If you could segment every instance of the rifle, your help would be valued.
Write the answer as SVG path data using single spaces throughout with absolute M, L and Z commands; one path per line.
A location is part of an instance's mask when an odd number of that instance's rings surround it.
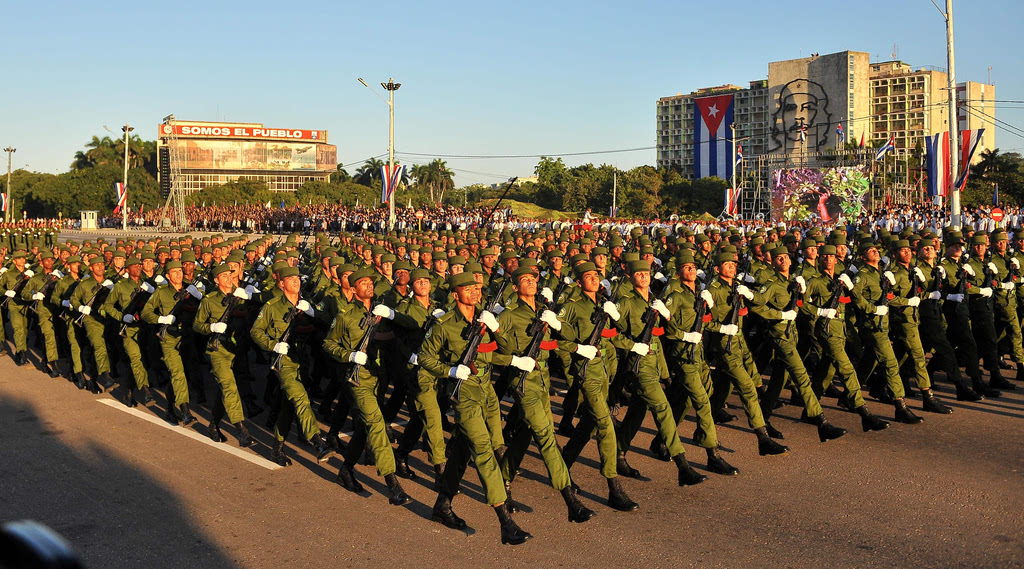
M 594 328 L 583 344 L 596 347 L 599 343 L 608 320 L 608 316 L 603 307 L 603 302 L 613 300 L 609 292 L 607 295 L 603 287 L 599 287 L 596 299 L 597 306 L 591 317 L 591 321 L 594 325 Z M 585 378 L 587 369 L 591 360 L 583 359 L 581 363 L 578 375 L 581 381 Z
M 47 281 L 43 288 L 39 291 L 44 295 L 44 299 L 51 293 L 59 279 L 51 273 L 47 275 Z M 36 300 L 28 307 L 34 312 L 38 312 L 38 307 L 40 300 Z
M 153 294 L 140 287 L 133 292 L 126 307 L 123 311 L 123 314 L 132 314 L 137 321 L 139 316 L 136 313 L 140 311 L 151 296 Z M 126 337 L 128 324 L 123 322 L 119 332 L 119 336 Z M 147 283 L 143 282 L 146 285 L 153 287 Z
M 832 310 L 836 310 L 843 296 L 842 291 L 843 285 L 839 277 L 843 274 L 849 276 L 854 273 L 850 270 L 855 267 L 851 263 L 844 272 L 837 275 L 833 279 L 828 288 L 831 295 L 828 305 L 828 309 Z M 829 319 L 822 317 L 817 320 L 816 325 L 816 333 L 823 334 L 828 324 Z
M 294 326 L 294 324 L 297 319 L 299 312 L 296 306 L 291 306 L 283 319 L 286 324 L 286 328 L 282 336 L 278 339 L 277 343 L 287 343 Z M 271 370 L 276 371 L 280 371 L 283 358 L 283 354 L 276 354 L 271 366 Z
M 474 375 L 477 371 L 474 361 L 484 334 L 485 325 L 481 323 L 479 317 L 480 313 L 477 313 L 475 320 L 466 329 L 467 338 L 468 342 L 462 354 L 456 363 L 456 367 L 460 365 L 468 367 Z M 494 297 L 488 303 L 483 311 L 492 311 L 498 302 L 510 280 L 503 278 Z M 458 379 L 456 382 L 450 398 L 453 403 L 458 403 L 460 390 L 464 380 Z
M 17 282 L 13 290 L 15 294 L 13 297 L 5 295 L 2 301 L 0 301 L 0 307 L 5 307 L 9 302 L 11 298 L 15 297 L 20 296 L 27 283 L 31 277 L 22 272 L 21 276 L 21 280 Z
M 891 284 L 888 278 L 885 277 L 886 270 L 880 267 L 879 271 L 880 281 L 880 296 L 879 301 L 876 305 L 876 317 L 880 326 L 881 322 L 881 316 L 877 316 L 877 307 L 887 307 L 889 304 L 889 298 L 891 294 Z
M 539 319 L 545 310 L 553 310 L 559 298 L 564 292 L 566 288 L 572 281 L 568 277 L 564 277 L 552 295 L 552 301 L 545 303 L 538 303 L 538 308 L 537 313 L 527 330 L 527 334 L 530 335 L 531 339 L 527 346 L 524 356 L 535 359 L 540 352 L 542 343 L 547 331 L 548 325 Z M 526 377 L 530 372 L 519 370 L 519 379 L 516 390 L 520 396 L 524 396 L 524 388 Z
M 701 334 L 703 333 L 703 328 L 705 323 L 711 320 L 710 315 L 707 315 L 707 303 L 695 289 L 696 295 L 697 305 L 695 309 L 696 315 L 692 326 L 690 332 Z M 684 357 L 692 362 L 697 344 L 688 344 L 684 350 Z
M 921 281 L 917 274 L 917 267 L 910 267 L 911 279 L 911 292 L 913 296 L 919 295 L 921 291 Z M 913 307 L 912 313 L 912 317 L 916 319 L 918 315 L 918 307 Z
M 97 287 L 88 301 L 82 306 L 89 306 L 91 308 L 98 302 L 102 304 L 111 290 L 104 286 L 99 282 L 97 282 Z M 77 325 L 81 327 L 84 323 L 86 315 L 81 312 L 74 322 Z
M 653 307 L 649 305 L 641 319 L 643 326 L 639 335 L 634 343 L 650 344 L 653 336 L 653 331 L 658 321 L 660 315 Z M 641 356 L 633 352 L 630 352 L 630 358 L 629 369 L 635 374 L 639 373 L 639 368 Z M 660 300 L 662 295 L 667 291 L 669 287 L 664 287 L 659 295 L 652 295 L 655 300 Z
M 738 290 L 741 278 L 738 276 L 746 271 L 739 270 L 742 268 L 738 265 L 736 274 L 733 280 L 730 296 L 730 303 L 733 308 L 730 320 L 730 325 L 737 325 L 739 321 L 739 316 L 742 309 L 743 311 L 742 298 Z M 726 353 L 730 355 L 734 336 L 729 336 L 726 347 Z M 749 260 L 745 257 L 739 262 L 749 271 Z
M 357 345 L 354 351 L 362 352 L 366 353 L 369 346 L 381 322 L 381 317 L 368 312 L 362 319 L 359 326 L 365 330 L 364 334 Z M 358 364 L 354 364 L 347 374 L 347 381 L 356 387 L 360 385 L 358 373 L 361 366 Z
M 508 184 L 504 191 L 490 211 L 484 221 L 485 227 L 490 225 L 493 220 L 493 215 L 497 209 L 501 202 L 506 196 L 515 182 L 519 177 L 513 177 L 508 180 Z
M 184 299 L 190 294 L 188 291 L 186 286 L 182 286 L 181 290 L 175 293 L 173 297 L 175 303 L 168 315 L 171 315 L 175 317 L 175 321 L 177 321 L 179 312 L 184 305 Z M 173 324 L 162 324 L 156 336 L 158 339 L 163 340 L 166 336 L 167 329 Z
M 794 280 L 788 284 L 787 289 L 791 296 L 789 302 L 784 309 L 784 311 L 792 311 L 796 310 L 800 296 L 800 288 L 799 283 Z M 793 321 L 788 321 L 785 330 L 785 336 L 788 338 L 792 327 Z

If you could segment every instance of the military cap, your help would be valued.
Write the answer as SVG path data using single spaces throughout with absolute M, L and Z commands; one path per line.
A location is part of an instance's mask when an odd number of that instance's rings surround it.
M 125 267 L 130 267 L 132 266 L 141 264 L 141 260 L 135 257 L 130 257 L 125 263 Z
M 23 259 L 27 258 L 27 252 L 24 250 L 18 250 L 13 254 L 12 258 L 15 259 Z
M 464 272 L 467 272 L 473 274 L 487 274 L 483 267 L 479 262 L 467 262 L 464 268 Z
M 688 250 L 681 250 L 676 257 L 677 266 L 681 267 L 682 265 L 689 264 L 695 264 L 695 260 L 692 252 Z
M 43 250 L 38 254 L 38 258 L 39 260 L 46 259 L 50 259 L 54 258 L 53 254 L 48 250 Z
M 102 265 L 104 264 L 104 260 L 103 260 L 102 256 L 96 256 L 91 260 L 90 265 L 91 266 L 98 265 L 96 264 Z
M 215 278 L 224 273 L 231 272 L 231 268 L 225 263 L 222 263 L 217 265 L 213 268 L 211 273 L 213 278 Z M 279 278 L 283 278 L 279 272 Z
M 970 240 L 970 245 L 972 246 L 979 245 L 983 245 L 987 244 L 987 238 L 983 235 L 973 235 Z
M 716 257 L 716 263 L 720 264 L 724 262 L 734 262 L 736 261 L 734 253 L 724 252 L 720 252 Z
M 156 257 L 154 253 L 147 251 L 142 253 L 141 258 L 143 260 L 156 260 Z
M 535 276 L 536 274 L 533 269 L 529 266 L 519 266 L 512 274 L 512 279 L 514 283 L 518 283 L 519 279 L 524 276 L 527 275 Z
M 362 267 L 353 272 L 348 278 L 350 285 L 354 286 L 357 282 L 363 279 L 367 278 L 374 279 L 374 270 L 370 267 Z
M 474 285 L 478 284 L 472 273 L 464 272 L 456 275 L 452 275 L 449 279 L 449 283 L 452 288 L 455 288 Z
M 992 242 L 1000 241 L 1008 239 L 1007 233 L 1003 229 L 998 229 L 989 236 Z
M 68 257 L 64 264 L 81 263 L 82 259 L 81 256 L 77 255 L 72 255 Z
M 427 279 L 429 280 L 431 276 L 431 272 L 425 268 L 421 267 L 413 270 L 410 274 L 410 282 L 420 279 Z
M 625 263 L 629 263 L 633 261 L 639 260 L 640 254 L 636 252 L 626 252 L 628 253 L 623 253 L 621 257 L 621 261 Z
M 164 271 L 165 273 L 173 269 L 182 269 L 182 265 L 180 261 L 172 260 L 168 260 L 164 266 Z
M 631 275 L 633 273 L 647 271 L 648 273 L 651 269 L 650 261 L 641 259 L 634 261 L 630 262 L 629 267 Z
M 574 265 L 579 263 L 583 261 L 587 261 L 591 259 L 585 253 L 577 253 L 579 254 L 572 255 L 569 259 L 570 264 Z
M 457 256 L 452 256 L 448 258 L 449 265 L 465 265 L 467 261 L 465 257 L 460 256 L 456 255 Z
M 829 255 L 836 255 L 837 253 L 836 247 L 833 245 L 827 244 L 829 245 L 824 245 L 819 248 L 818 252 L 820 256 Z
M 342 263 L 335 268 L 335 272 L 339 277 L 346 272 L 350 273 L 355 272 L 358 268 L 355 264 L 349 263 Z
M 180 260 L 184 263 L 185 262 L 189 262 L 196 263 L 196 258 L 194 252 L 190 248 L 182 251 Z
M 574 271 L 577 279 L 580 279 L 586 273 L 592 271 L 598 271 L 597 266 L 593 263 L 589 261 L 585 261 L 575 266 Z
M 607 248 L 603 246 L 596 246 L 591 249 L 591 255 L 604 255 L 608 256 L 609 252 Z

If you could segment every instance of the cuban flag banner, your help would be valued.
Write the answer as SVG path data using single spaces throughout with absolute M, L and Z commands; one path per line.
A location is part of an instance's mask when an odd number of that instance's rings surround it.
M 841 122 L 837 124 L 836 133 L 838 144 L 845 142 L 845 135 L 842 124 Z
M 725 210 L 727 215 L 734 216 L 739 215 L 739 209 L 740 189 L 727 188 L 726 193 Z
M 382 186 L 381 203 L 389 203 L 392 195 L 399 182 L 401 181 L 404 170 L 404 165 L 395 165 L 395 172 L 389 172 L 389 165 L 382 165 L 381 170 Z
M 743 159 L 742 149 L 742 145 L 741 144 L 737 144 L 736 166 L 737 165 L 738 167 L 741 163 Z
M 948 196 L 950 167 L 949 144 L 949 132 L 945 132 L 926 137 L 926 168 L 928 179 L 928 196 L 933 198 L 942 198 Z
M 116 202 L 113 211 L 114 215 L 120 213 L 121 208 L 125 207 L 127 196 L 127 190 L 126 185 L 120 182 L 115 182 L 114 185 Z
M 879 161 L 889 152 L 895 150 L 895 133 L 892 133 L 886 143 L 879 149 L 875 157 L 875 161 Z
M 976 130 L 965 130 L 961 131 L 961 171 L 959 176 L 955 182 L 955 188 L 960 191 L 963 191 L 970 171 L 970 165 L 974 155 L 980 145 L 981 139 L 985 129 L 978 129 Z
M 694 178 L 716 176 L 722 179 L 731 179 L 735 161 L 728 159 L 734 154 L 732 135 L 729 127 L 733 122 L 733 94 L 698 98 L 694 100 Z
M 0 211 L 5 212 L 7 211 L 7 194 L 5 193 L 0 193 Z

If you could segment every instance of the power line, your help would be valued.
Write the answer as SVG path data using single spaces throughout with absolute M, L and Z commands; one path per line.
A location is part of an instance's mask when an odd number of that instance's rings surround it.
M 513 155 L 466 155 L 444 154 L 405 152 L 397 152 L 399 154 L 414 156 L 456 159 L 502 159 L 556 157 L 607 154 L 631 152 L 649 150 L 655 150 L 658 146 L 648 146 L 623 149 L 594 151 L 584 152 L 551 153 Z
M 997 127 L 1001 127 L 1005 130 L 1022 138 L 1024 138 L 1024 129 L 1011 124 L 996 118 L 967 104 L 965 107 L 977 118 L 982 118 L 983 122 L 987 119 L 993 122 Z

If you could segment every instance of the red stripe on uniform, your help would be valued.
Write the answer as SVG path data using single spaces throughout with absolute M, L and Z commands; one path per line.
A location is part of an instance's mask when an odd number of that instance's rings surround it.
M 803 305 L 803 301 L 801 300 L 797 300 L 797 303 L 796 303 L 798 307 L 802 307 Z
M 893 293 L 887 293 L 887 298 L 888 300 L 892 300 L 894 297 Z
M 702 319 L 703 324 L 704 323 L 708 323 L 710 322 L 714 319 L 713 318 L 711 314 L 705 314 Z
M 739 316 L 746 316 L 748 313 L 748 309 L 744 307 L 739 310 Z
M 497 349 L 497 345 L 496 340 L 488 343 L 481 343 L 478 350 L 479 353 L 489 353 L 494 351 Z
M 540 349 L 545 350 L 555 350 L 558 346 L 557 342 L 552 340 L 541 341 Z
M 662 327 L 654 327 L 652 331 L 652 335 L 655 336 L 660 336 L 664 335 L 664 328 Z
M 838 301 L 842 304 L 847 304 L 851 302 L 851 298 L 847 296 L 840 296 Z
M 617 330 L 613 328 L 606 328 L 602 330 L 601 337 L 606 338 L 612 338 L 617 336 Z

